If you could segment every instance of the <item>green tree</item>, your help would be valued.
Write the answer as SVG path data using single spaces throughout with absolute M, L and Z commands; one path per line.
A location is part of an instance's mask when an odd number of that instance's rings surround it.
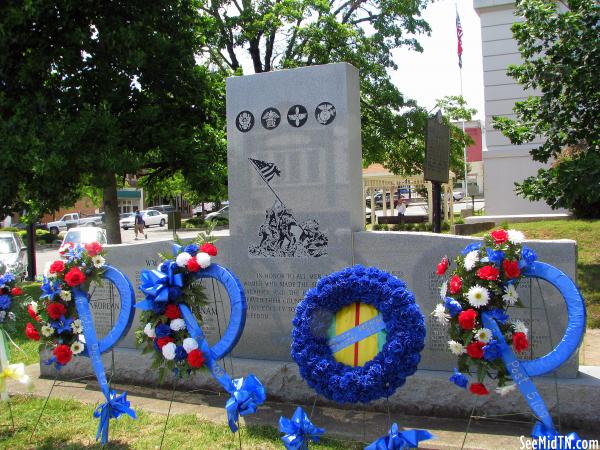
M 19 195 L 21 204 L 33 197 L 42 213 L 69 203 L 84 184 L 102 188 L 109 242 L 120 242 L 117 202 L 117 177 L 146 170 L 153 180 L 168 178 L 179 172 L 200 190 L 209 193 L 223 185 L 222 175 L 225 158 L 223 114 L 224 83 L 220 74 L 215 74 L 195 61 L 203 43 L 199 30 L 203 23 L 195 0 L 117 1 L 68 0 L 54 1 L 42 0 L 35 2 L 6 1 L 0 5 L 0 82 L 3 88 L 0 97 L 3 168 L 16 171 L 22 163 L 23 180 L 2 195 L 2 208 L 13 209 L 16 203 L 8 198 Z
M 202 0 L 201 8 L 207 28 L 204 33 L 206 41 L 202 51 L 207 60 L 225 72 L 243 73 L 241 61 L 250 59 L 252 72 L 259 73 L 277 69 L 338 62 L 348 62 L 360 70 L 363 157 L 365 163 L 382 162 L 396 172 L 411 173 L 421 170 L 423 163 L 405 155 L 412 154 L 413 143 L 421 141 L 427 115 L 426 111 L 411 100 L 406 99 L 390 80 L 389 71 L 399 69 L 392 56 L 393 49 L 405 46 L 422 51 L 416 37 L 430 32 L 429 26 L 420 16 L 428 0 L 256 0 Z
M 494 125 L 515 144 L 531 142 L 537 136 L 544 135 L 545 141 L 530 152 L 534 160 L 544 163 L 552 161 L 550 167 L 542 169 L 517 186 L 517 193 L 532 200 L 544 200 L 553 208 L 567 208 L 580 217 L 600 217 L 600 113 L 600 77 L 597 72 L 600 65 L 600 7 L 595 0 L 572 0 L 562 4 L 549 0 L 521 0 L 517 2 L 516 14 L 527 19 L 512 26 L 513 34 L 518 43 L 524 64 L 510 66 L 507 73 L 525 87 L 536 90 L 540 93 L 514 105 L 515 119 L 496 117 Z

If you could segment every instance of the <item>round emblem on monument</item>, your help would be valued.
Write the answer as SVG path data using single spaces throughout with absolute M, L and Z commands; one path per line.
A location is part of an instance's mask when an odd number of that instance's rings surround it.
M 323 102 L 318 105 L 315 110 L 315 117 L 318 123 L 322 125 L 329 125 L 335 119 L 336 115 L 336 110 L 334 105 L 328 102 Z
M 305 107 L 301 105 L 294 105 L 288 110 L 287 117 L 288 123 L 292 126 L 298 128 L 302 126 L 306 123 L 308 116 L 307 111 Z
M 281 120 L 281 113 L 275 108 L 271 107 L 264 110 L 261 116 L 261 123 L 265 129 L 270 130 L 277 128 Z
M 253 114 L 249 111 L 241 111 L 236 118 L 236 125 L 237 129 L 241 132 L 248 132 L 253 128 L 255 120 Z

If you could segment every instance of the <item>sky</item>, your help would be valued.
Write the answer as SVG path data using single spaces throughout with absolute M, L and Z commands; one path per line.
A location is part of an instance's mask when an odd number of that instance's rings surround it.
M 474 118 L 484 119 L 484 102 L 480 23 L 479 18 L 474 9 L 472 0 L 442 0 L 429 5 L 423 15 L 431 28 L 431 36 L 418 38 L 423 48 L 423 53 L 402 49 L 394 50 L 394 59 L 400 69 L 391 73 L 392 80 L 405 96 L 416 100 L 421 105 L 429 109 L 433 109 L 436 100 L 446 95 L 460 95 L 460 74 L 458 65 L 455 9 L 457 5 L 463 31 L 463 49 L 462 62 L 463 95 L 469 106 L 478 109 Z

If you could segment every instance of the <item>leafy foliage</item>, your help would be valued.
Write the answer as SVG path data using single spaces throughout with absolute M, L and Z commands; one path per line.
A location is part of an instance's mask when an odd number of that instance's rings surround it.
M 513 34 L 519 45 L 519 50 L 524 61 L 521 65 L 509 67 L 508 74 L 525 87 L 537 90 L 540 95 L 515 104 L 516 119 L 495 117 L 494 125 L 516 145 L 532 141 L 536 136 L 543 135 L 546 141 L 530 152 L 534 160 L 545 163 L 555 158 L 551 168 L 539 170 L 536 176 L 529 177 L 516 188 L 518 193 L 532 200 L 544 200 L 553 208 L 568 208 L 580 217 L 600 217 L 600 114 L 600 78 L 597 73 L 597 68 L 600 64 L 600 6 L 593 0 L 573 0 L 566 3 L 566 10 L 558 3 L 548 0 L 519 0 L 517 4 L 516 14 L 525 17 L 526 21 L 513 24 Z

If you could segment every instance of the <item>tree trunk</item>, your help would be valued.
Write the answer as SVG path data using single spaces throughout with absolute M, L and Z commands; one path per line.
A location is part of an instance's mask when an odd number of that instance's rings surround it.
M 119 222 L 119 215 L 117 195 L 117 191 L 116 176 L 113 174 L 109 174 L 104 178 L 103 195 L 103 207 L 105 214 L 105 221 L 108 244 L 118 244 L 122 243 Z

